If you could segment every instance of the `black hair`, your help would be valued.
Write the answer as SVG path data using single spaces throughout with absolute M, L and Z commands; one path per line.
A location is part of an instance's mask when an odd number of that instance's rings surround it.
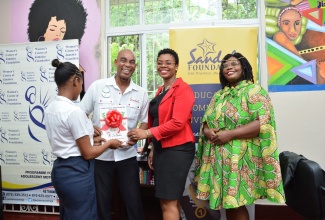
M 175 60 L 175 64 L 178 65 L 179 63 L 179 58 L 177 53 L 173 50 L 169 48 L 166 48 L 161 50 L 158 52 L 157 61 L 159 57 L 164 54 L 169 54 L 173 56 Z
M 45 32 L 52 17 L 56 17 L 57 20 L 64 20 L 66 24 L 66 31 L 64 39 L 79 39 L 79 44 L 84 33 L 85 28 L 87 19 L 87 13 L 85 9 L 81 0 L 35 0 L 31 6 L 28 18 L 29 21 L 28 26 L 28 37 L 31 42 L 40 41 L 44 40 L 43 36 Z
M 222 88 L 227 87 L 225 86 L 230 86 L 229 82 L 226 79 L 223 74 L 223 69 L 224 69 L 222 64 L 226 62 L 230 57 L 234 57 L 238 59 L 241 64 L 243 73 L 242 80 L 245 80 L 250 81 L 254 83 L 254 79 L 252 69 L 252 67 L 247 59 L 240 53 L 234 53 L 232 54 L 228 54 L 223 58 L 219 67 L 219 77 Z
M 52 60 L 52 66 L 57 68 L 56 69 L 54 74 L 54 78 L 57 85 L 59 87 L 65 84 L 72 76 L 76 75 L 81 78 L 82 78 L 82 74 L 81 73 L 76 65 L 69 62 L 61 62 L 57 59 L 53 59 L 55 60 Z

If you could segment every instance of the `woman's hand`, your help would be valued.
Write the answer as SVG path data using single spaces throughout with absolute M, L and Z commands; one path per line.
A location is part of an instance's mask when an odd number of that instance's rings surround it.
M 148 165 L 151 170 L 154 170 L 153 163 L 153 150 L 154 152 L 153 148 L 153 146 L 148 156 Z
M 145 130 L 138 128 L 137 129 L 133 129 L 130 131 L 129 131 L 127 135 L 131 140 L 132 142 L 132 140 L 135 141 L 141 140 L 147 138 L 147 134 L 146 130 Z
M 211 140 L 210 138 L 210 142 L 217 145 L 222 145 L 232 140 L 233 140 L 233 134 L 232 136 L 233 132 L 230 130 L 219 130 L 212 138 Z
M 218 129 L 208 128 L 206 125 L 203 130 L 203 133 L 206 138 L 211 141 L 212 139 L 220 129 Z

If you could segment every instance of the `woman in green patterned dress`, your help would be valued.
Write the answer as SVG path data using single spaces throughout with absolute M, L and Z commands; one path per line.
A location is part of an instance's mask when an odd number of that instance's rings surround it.
M 254 84 L 252 68 L 247 59 L 240 53 L 226 54 L 220 65 L 220 82 L 223 88 L 215 93 L 203 117 L 196 157 L 196 175 L 195 179 L 198 183 L 197 199 L 209 200 L 210 208 L 216 210 L 223 208 L 226 209 L 227 220 L 242 219 L 249 219 L 249 215 L 245 205 L 253 204 L 257 199 L 266 198 L 270 201 L 283 204 L 285 201 L 276 138 L 276 128 L 273 107 L 267 92 L 260 86 Z

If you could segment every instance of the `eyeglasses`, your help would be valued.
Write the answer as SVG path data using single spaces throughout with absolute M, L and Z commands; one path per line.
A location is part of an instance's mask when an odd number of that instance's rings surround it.
M 163 66 L 163 65 L 167 66 L 171 66 L 172 64 L 176 64 L 175 63 L 168 61 L 165 62 L 159 61 L 157 62 L 157 66 Z
M 227 69 L 225 68 L 231 67 L 235 67 L 241 64 L 239 63 L 241 62 L 234 60 L 232 61 L 226 61 L 223 63 L 222 64 L 222 68 Z

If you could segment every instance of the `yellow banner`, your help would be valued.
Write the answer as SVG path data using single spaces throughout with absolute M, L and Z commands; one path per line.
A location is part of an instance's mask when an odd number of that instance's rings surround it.
M 169 31 L 170 41 L 170 46 L 178 53 L 180 61 L 177 75 L 190 84 L 212 84 L 219 83 L 219 65 L 222 59 L 226 54 L 231 53 L 238 52 L 244 55 L 249 61 L 252 66 L 255 80 L 256 82 L 257 70 L 258 35 L 258 27 L 224 27 L 222 28 L 202 28 L 180 29 L 172 29 Z

